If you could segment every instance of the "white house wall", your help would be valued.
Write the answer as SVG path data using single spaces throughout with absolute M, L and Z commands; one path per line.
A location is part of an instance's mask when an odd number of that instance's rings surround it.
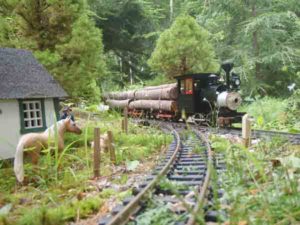
M 53 99 L 52 98 L 50 99 L 45 99 L 44 103 L 45 107 L 46 124 L 47 127 L 52 126 L 50 125 L 54 124 L 55 120 L 55 111 Z
M 19 109 L 19 105 L 17 100 L 0 100 L 0 155 L 0 159 L 3 159 L 12 158 L 14 155 L 17 143 L 20 136 L 20 126 Z
M 4 159 L 13 158 L 14 156 L 17 144 L 20 137 L 20 122 L 19 105 L 18 100 L 0 100 L 0 159 Z M 46 126 L 49 127 L 54 123 L 55 119 L 55 113 L 53 99 L 44 99 L 45 112 L 46 120 Z

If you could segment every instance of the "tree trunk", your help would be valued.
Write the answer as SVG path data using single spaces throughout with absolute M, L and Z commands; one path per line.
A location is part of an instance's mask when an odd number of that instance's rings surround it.
M 130 80 L 130 84 L 133 85 L 133 73 L 131 65 L 132 65 L 131 61 L 129 59 L 129 68 Z
M 184 74 L 188 71 L 187 62 L 187 58 L 185 57 L 184 56 L 181 60 L 180 71 L 182 76 Z
M 170 21 L 171 23 L 173 19 L 174 9 L 174 0 L 170 0 L 169 7 L 170 5 Z
M 253 47 L 255 59 L 256 63 L 255 61 L 255 77 L 258 79 L 260 79 L 260 65 L 258 61 L 257 62 L 259 55 L 259 49 L 258 36 L 257 31 L 256 29 L 253 33 Z M 252 16 L 255 18 L 257 14 L 256 13 L 256 5 L 255 2 L 252 6 Z

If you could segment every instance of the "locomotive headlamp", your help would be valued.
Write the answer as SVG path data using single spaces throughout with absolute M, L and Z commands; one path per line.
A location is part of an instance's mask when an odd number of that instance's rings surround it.
M 233 73 L 231 75 L 231 83 L 230 87 L 232 85 L 231 89 L 232 88 L 235 89 L 239 89 L 240 85 L 241 84 L 240 79 L 238 75 L 239 74 Z

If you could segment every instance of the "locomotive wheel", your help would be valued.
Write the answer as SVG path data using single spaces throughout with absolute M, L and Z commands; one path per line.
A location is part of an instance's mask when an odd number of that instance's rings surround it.
M 196 113 L 192 118 L 194 123 L 197 125 L 199 125 L 203 124 L 207 122 L 206 116 L 200 113 Z

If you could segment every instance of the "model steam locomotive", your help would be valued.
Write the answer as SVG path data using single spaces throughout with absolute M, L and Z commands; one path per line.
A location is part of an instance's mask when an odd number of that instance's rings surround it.
M 188 74 L 176 77 L 177 83 L 148 87 L 138 90 L 119 92 L 111 92 L 104 95 L 105 102 L 112 108 L 117 108 L 122 109 L 128 107 L 128 114 L 133 117 L 141 117 L 172 120 L 187 119 L 199 124 L 204 123 L 214 124 L 217 123 L 222 126 L 229 126 L 235 122 L 241 122 L 242 113 L 237 112 L 238 105 L 240 106 L 242 99 L 238 91 L 240 87 L 240 80 L 238 75 L 231 71 L 233 67 L 233 63 L 226 63 L 221 65 L 226 74 L 226 82 L 222 81 L 219 74 L 209 73 Z

